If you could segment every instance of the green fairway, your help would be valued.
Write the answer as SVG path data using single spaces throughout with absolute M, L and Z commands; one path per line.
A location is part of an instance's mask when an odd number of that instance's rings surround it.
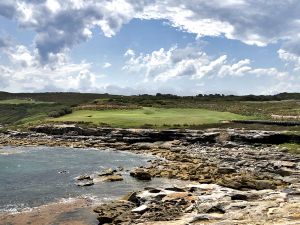
M 80 110 L 76 111 L 71 114 L 56 119 L 52 119 L 52 121 L 69 122 L 90 122 L 96 124 L 107 124 L 113 127 L 122 127 L 126 128 L 131 127 L 142 127 L 146 125 L 150 125 L 156 127 L 165 127 L 177 125 L 187 125 L 194 125 L 214 123 L 218 123 L 223 120 L 244 119 L 249 118 L 244 116 L 239 115 L 228 112 L 220 112 L 203 109 L 186 109 L 174 108 L 170 109 L 156 108 L 142 108 L 144 109 L 124 110 L 106 110 L 100 111 L 84 110 Z

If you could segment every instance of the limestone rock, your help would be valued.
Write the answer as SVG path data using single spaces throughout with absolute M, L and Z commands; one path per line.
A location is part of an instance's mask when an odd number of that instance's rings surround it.
M 146 205 L 142 205 L 136 208 L 131 210 L 131 211 L 135 213 L 142 214 L 148 210 L 148 206 Z
M 90 186 L 94 185 L 94 182 L 92 181 L 84 181 L 77 183 L 77 186 L 81 187 Z
M 130 176 L 131 176 L 139 180 L 151 180 L 151 174 L 145 170 L 141 169 L 138 169 L 134 170 L 130 172 Z
M 124 178 L 120 175 L 109 175 L 111 176 L 106 176 L 101 180 L 104 182 L 111 182 L 122 181 L 123 179 Z
M 75 179 L 79 181 L 88 180 L 92 180 L 91 176 L 89 175 L 81 175 L 75 178 Z
M 129 201 L 136 204 L 137 205 L 141 204 L 140 203 L 139 198 L 138 200 L 137 193 L 135 192 L 131 192 L 129 193 L 122 198 L 122 200 Z

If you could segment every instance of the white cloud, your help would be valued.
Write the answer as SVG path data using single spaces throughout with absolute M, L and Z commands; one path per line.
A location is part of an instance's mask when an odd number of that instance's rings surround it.
M 134 56 L 135 54 L 133 50 L 132 49 L 128 49 L 125 53 L 124 55 L 125 57 L 130 56 Z
M 35 47 L 37 48 L 40 60 L 44 64 L 48 63 L 50 54 L 55 55 L 70 49 L 75 45 L 92 38 L 92 28 L 99 26 L 106 37 L 110 37 L 116 34 L 121 28 L 123 24 L 129 22 L 137 10 L 143 5 L 143 0 L 139 3 L 134 1 L 118 0 L 105 0 L 100 2 L 96 0 L 87 0 L 83 1 L 75 0 L 66 0 L 62 1 L 52 0 L 8 0 L 10 1 L 0 2 L 0 15 L 16 20 L 21 27 L 35 31 L 37 34 L 34 40 Z
M 256 68 L 258 69 L 254 69 L 247 72 L 250 74 L 253 74 L 259 77 L 262 76 L 270 76 L 274 78 L 281 79 L 285 79 L 289 74 L 286 72 L 282 72 L 275 68 Z
M 56 0 L 47 0 L 46 2 L 46 6 L 53 12 L 58 12 L 56 11 L 60 10 L 61 6 L 59 2 Z
M 129 73 L 138 74 L 144 74 L 145 77 L 145 81 L 151 80 L 158 81 L 165 81 L 176 78 L 187 77 L 191 79 L 201 79 L 204 77 L 218 77 L 222 78 L 228 76 L 236 77 L 249 76 L 271 76 L 274 78 L 281 78 L 288 75 L 287 73 L 279 71 L 275 68 L 252 68 L 250 60 L 248 59 L 241 60 L 235 63 L 231 63 L 227 62 L 227 56 L 225 55 L 215 58 L 209 56 L 204 52 L 199 49 L 188 46 L 189 47 L 183 48 L 172 47 L 168 51 L 162 48 L 149 54 L 137 54 L 130 50 L 131 54 L 125 53 L 127 60 L 123 69 Z
M 300 88 L 300 77 L 292 76 L 285 79 L 280 81 L 281 82 L 272 83 L 272 85 L 269 85 L 268 88 L 264 87 L 260 88 L 261 89 L 257 91 L 261 94 L 269 95 L 284 92 L 299 92 Z
M 7 56 L 10 61 L 10 65 L 0 65 L 0 86 L 3 90 L 10 91 L 29 91 L 29 92 L 49 90 L 63 90 L 61 91 L 75 90 L 85 92 L 91 92 L 97 90 L 96 81 L 97 76 L 89 70 L 92 68 L 90 63 L 82 62 L 77 64 L 70 62 L 67 56 L 63 53 L 55 56 L 56 60 L 52 63 L 48 65 L 41 65 L 38 60 L 37 53 L 26 48 L 25 46 L 17 45 L 17 46 L 6 51 Z
M 213 18 L 204 18 L 198 19 L 197 17 L 198 13 L 187 7 L 187 4 L 175 4 L 170 1 L 166 4 L 165 2 L 159 2 L 158 0 L 157 4 L 150 5 L 145 8 L 144 12 L 138 15 L 139 18 L 146 19 L 165 19 L 170 21 L 171 26 L 176 27 L 184 31 L 192 33 L 197 34 L 197 37 L 206 36 L 219 36 L 223 34 L 233 32 L 234 28 L 228 22 L 224 21 L 220 21 Z
M 31 53 L 25 46 L 21 45 L 18 45 L 14 48 L 16 49 L 10 49 L 8 55 L 8 56 L 13 64 L 21 64 L 23 68 L 24 67 L 32 67 L 37 66 L 38 62 L 36 61 L 35 56 L 31 54 Z
M 102 67 L 105 68 L 109 68 L 113 65 L 111 63 L 107 62 L 105 62 Z
M 41 90 L 49 88 L 67 90 L 71 89 L 83 91 L 96 90 L 95 83 L 96 75 L 91 72 L 91 64 L 84 62 L 74 64 L 68 57 L 68 53 L 75 45 L 88 40 L 93 36 L 94 28 L 100 28 L 105 36 L 110 37 L 117 34 L 123 25 L 135 18 L 146 19 L 161 19 L 168 22 L 172 26 L 183 31 L 195 34 L 198 38 L 204 36 L 221 36 L 225 38 L 239 40 L 247 44 L 262 46 L 278 42 L 283 44 L 278 53 L 279 57 L 295 72 L 300 70 L 300 13 L 300 2 L 296 0 L 255 0 L 189 0 L 167 0 L 163 1 L 155 0 L 105 0 L 101 1 L 95 0 L 6 0 L 0 2 L 0 15 L 15 21 L 23 29 L 28 29 L 36 33 L 33 44 L 30 48 L 22 45 L 13 46 L 7 39 L 0 38 L 0 48 L 10 61 L 11 65 L 0 65 L 0 86 L 10 90 L 17 89 L 30 91 Z M 189 79 L 200 80 L 206 77 L 213 77 L 221 80 L 225 77 L 234 77 L 238 79 L 247 76 L 258 77 L 267 76 L 293 83 L 298 81 L 293 73 L 288 79 L 287 72 L 282 72 L 275 68 L 254 68 L 249 59 L 243 59 L 239 61 L 228 59 L 227 55 L 212 57 L 200 50 L 192 47 L 182 48 L 173 47 L 167 50 L 163 48 L 148 54 L 139 54 L 130 49 L 125 53 L 126 65 L 122 68 L 130 73 L 145 74 L 145 80 L 160 81 L 167 81 L 185 77 Z M 102 65 L 108 69 L 109 64 Z
M 278 51 L 278 55 L 281 60 L 285 62 L 287 66 L 291 65 L 294 71 L 299 71 L 300 69 L 300 56 L 297 55 L 290 52 L 286 51 L 282 49 L 281 49 L 279 50 Z
M 0 15 L 17 21 L 21 27 L 33 30 L 38 34 L 34 40 L 41 62 L 47 63 L 50 54 L 55 55 L 61 53 L 77 44 L 87 40 L 92 37 L 92 29 L 99 26 L 106 37 L 110 37 L 116 34 L 124 24 L 135 18 L 148 19 L 161 19 L 169 21 L 170 25 L 190 33 L 195 33 L 198 37 L 205 36 L 224 36 L 230 39 L 236 39 L 248 44 L 262 46 L 280 41 L 284 43 L 283 48 L 290 51 L 300 44 L 300 2 L 296 0 L 268 0 L 209 0 L 168 0 L 164 1 L 154 0 L 105 0 L 101 1 L 93 0 L 66 0 L 62 1 L 54 0 L 7 0 L 0 2 Z M 300 55 L 298 49 L 295 53 Z
M 189 1 L 181 0 L 170 0 L 166 1 L 156 1 L 156 3 L 146 6 L 144 11 L 139 14 L 140 18 L 153 19 L 168 19 L 172 25 L 188 32 L 197 34 L 199 36 L 217 36 L 224 35 L 226 38 L 239 40 L 248 44 L 262 46 L 282 40 L 293 40 L 300 32 L 300 17 L 298 13 L 300 10 L 300 2 L 295 0 L 271 0 L 267 1 L 263 0 L 212 0 L 208 1 L 204 0 L 193 0 Z

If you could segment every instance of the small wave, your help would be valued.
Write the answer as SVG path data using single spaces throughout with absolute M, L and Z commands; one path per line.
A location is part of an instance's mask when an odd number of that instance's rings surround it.
M 27 205 L 20 203 L 22 204 L 9 204 L 5 206 L 3 207 L 5 208 L 0 208 L 0 213 L 5 213 L 14 214 L 19 213 L 25 211 L 30 211 L 31 209 L 32 208 L 25 206 Z
M 25 213 L 34 211 L 49 207 L 50 206 L 62 204 L 70 204 L 75 203 L 80 200 L 86 200 L 90 201 L 89 199 L 81 197 L 76 197 L 74 198 L 62 198 L 57 201 L 42 205 L 33 207 L 29 207 L 22 203 L 23 204 L 11 204 L 7 205 L 3 208 L 0 208 L 0 213 L 16 214 L 21 213 Z
M 86 194 L 82 196 L 84 198 L 89 200 L 91 204 L 95 205 L 96 204 L 102 204 L 102 203 L 111 201 L 116 199 L 117 198 L 112 196 L 110 197 L 101 197 L 94 195 L 88 194 Z
M 87 194 L 76 197 L 64 198 L 57 199 L 59 200 L 52 202 L 50 202 L 50 203 L 34 207 L 29 207 L 24 204 L 11 204 L 7 205 L 3 208 L 0 208 L 0 213 L 14 214 L 25 213 L 34 211 L 61 204 L 74 204 L 77 202 L 82 200 L 89 204 L 94 205 L 99 204 L 110 201 L 116 199 L 113 197 L 99 197 L 95 195 Z
M 23 150 L 15 149 L 0 149 L 0 155 L 4 155 L 4 156 L 17 154 L 24 153 L 24 152 Z

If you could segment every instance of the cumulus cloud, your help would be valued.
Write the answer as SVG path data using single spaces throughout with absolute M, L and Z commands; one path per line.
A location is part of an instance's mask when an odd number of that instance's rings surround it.
M 168 50 L 161 48 L 161 49 L 148 54 L 142 54 L 144 53 L 137 54 L 132 50 L 127 51 L 125 55 L 127 59 L 126 63 L 123 69 L 129 73 L 144 74 L 145 78 L 145 81 L 151 80 L 158 81 L 166 81 L 171 79 L 185 77 L 196 80 L 205 77 L 217 77 L 222 78 L 228 76 L 234 77 L 251 76 L 271 76 L 274 78 L 278 78 L 287 76 L 287 73 L 279 71 L 275 68 L 252 68 L 250 59 L 246 59 L 233 63 L 228 62 L 226 54 L 216 58 L 209 56 L 204 52 L 199 49 L 189 46 L 185 48 L 181 48 L 173 47 Z
M 285 0 L 281 1 L 273 0 L 268 1 L 262 0 L 213 0 L 209 1 L 203 0 L 193 0 L 189 1 L 179 0 L 170 0 L 166 1 L 156 1 L 155 4 L 146 6 L 140 17 L 148 19 L 166 19 L 174 26 L 191 33 L 196 33 L 198 37 L 205 36 L 218 36 L 223 35 L 230 39 L 236 39 L 248 44 L 254 44 L 262 46 L 282 40 L 292 40 L 299 35 L 300 31 L 299 15 L 300 7 L 300 2 L 293 0 Z
M 169 25 L 186 32 L 195 34 L 197 38 L 205 36 L 218 36 L 238 40 L 250 45 L 264 46 L 273 43 L 283 43 L 278 53 L 280 59 L 290 66 L 294 72 L 300 70 L 300 13 L 300 2 L 296 0 L 255 0 L 189 0 L 167 0 L 163 1 L 155 0 L 105 0 L 101 1 L 95 0 L 6 0 L 0 2 L 0 16 L 13 20 L 23 29 L 31 30 L 36 34 L 31 47 L 20 45 L 12 46 L 7 38 L 0 38 L 0 48 L 10 61 L 12 65 L 0 66 L 0 87 L 23 87 L 30 91 L 41 90 L 48 88 L 68 90 L 72 87 L 83 91 L 93 89 L 97 76 L 91 72 L 91 64 L 84 62 L 74 64 L 68 57 L 68 53 L 74 46 L 91 38 L 95 29 L 100 29 L 105 36 L 110 37 L 116 35 L 123 25 L 135 18 L 142 19 L 156 19 L 166 21 Z M 200 80 L 205 77 L 216 77 L 221 80 L 225 77 L 264 76 L 274 77 L 280 79 L 288 75 L 275 68 L 255 68 L 249 59 L 243 59 L 238 61 L 229 59 L 227 55 L 212 57 L 200 50 L 189 46 L 185 48 L 160 49 L 147 54 L 137 53 L 130 49 L 125 53 L 126 63 L 123 69 L 130 73 L 145 73 L 145 80 L 162 81 L 168 81 L 184 77 L 195 80 Z M 109 63 L 102 66 L 108 68 Z
M 39 62 L 35 51 L 31 51 L 23 45 L 17 45 L 13 48 L 9 48 L 5 53 L 10 61 L 10 65 L 0 65 L 0 86 L 3 90 L 12 91 L 27 91 L 32 92 L 48 90 L 59 90 L 63 91 L 74 90 L 85 92 L 91 92 L 96 90 L 97 88 L 95 80 L 98 76 L 91 72 L 91 64 L 89 63 L 83 62 L 75 64 L 70 61 L 67 56 L 62 53 L 61 52 L 55 64 L 47 65 L 41 65 Z
M 47 63 L 51 55 L 54 56 L 92 37 L 94 28 L 99 27 L 105 36 L 110 37 L 116 34 L 121 28 L 123 24 L 127 23 L 134 18 L 147 19 L 162 19 L 168 21 L 170 25 L 189 33 L 195 33 L 197 37 L 208 36 L 225 36 L 226 38 L 239 40 L 247 44 L 254 44 L 261 46 L 280 41 L 284 43 L 283 48 L 288 50 L 300 44 L 300 18 L 299 14 L 300 8 L 300 2 L 296 0 L 268 0 L 209 0 L 168 0 L 164 1 L 154 0 L 105 0 L 101 1 L 93 0 L 80 1 L 76 0 L 8 0 L 0 2 L 0 15 L 10 19 L 15 19 L 21 27 L 33 30 L 37 33 L 35 43 L 41 62 Z M 293 53 L 300 54 L 300 49 Z
M 106 37 L 110 37 L 114 35 L 119 31 L 123 24 L 129 22 L 137 10 L 142 9 L 145 3 L 143 1 L 115 0 L 105 0 L 100 2 L 95 0 L 77 1 L 79 0 L 66 0 L 62 1 L 52 0 L 11 0 L 0 3 L 0 15 L 10 19 L 14 19 L 19 23 L 20 27 L 33 30 L 37 33 L 34 42 L 40 58 L 40 62 L 44 63 L 48 63 L 50 56 L 54 57 L 55 55 L 72 48 L 75 45 L 87 40 L 92 37 L 92 30 L 96 27 L 100 27 Z

